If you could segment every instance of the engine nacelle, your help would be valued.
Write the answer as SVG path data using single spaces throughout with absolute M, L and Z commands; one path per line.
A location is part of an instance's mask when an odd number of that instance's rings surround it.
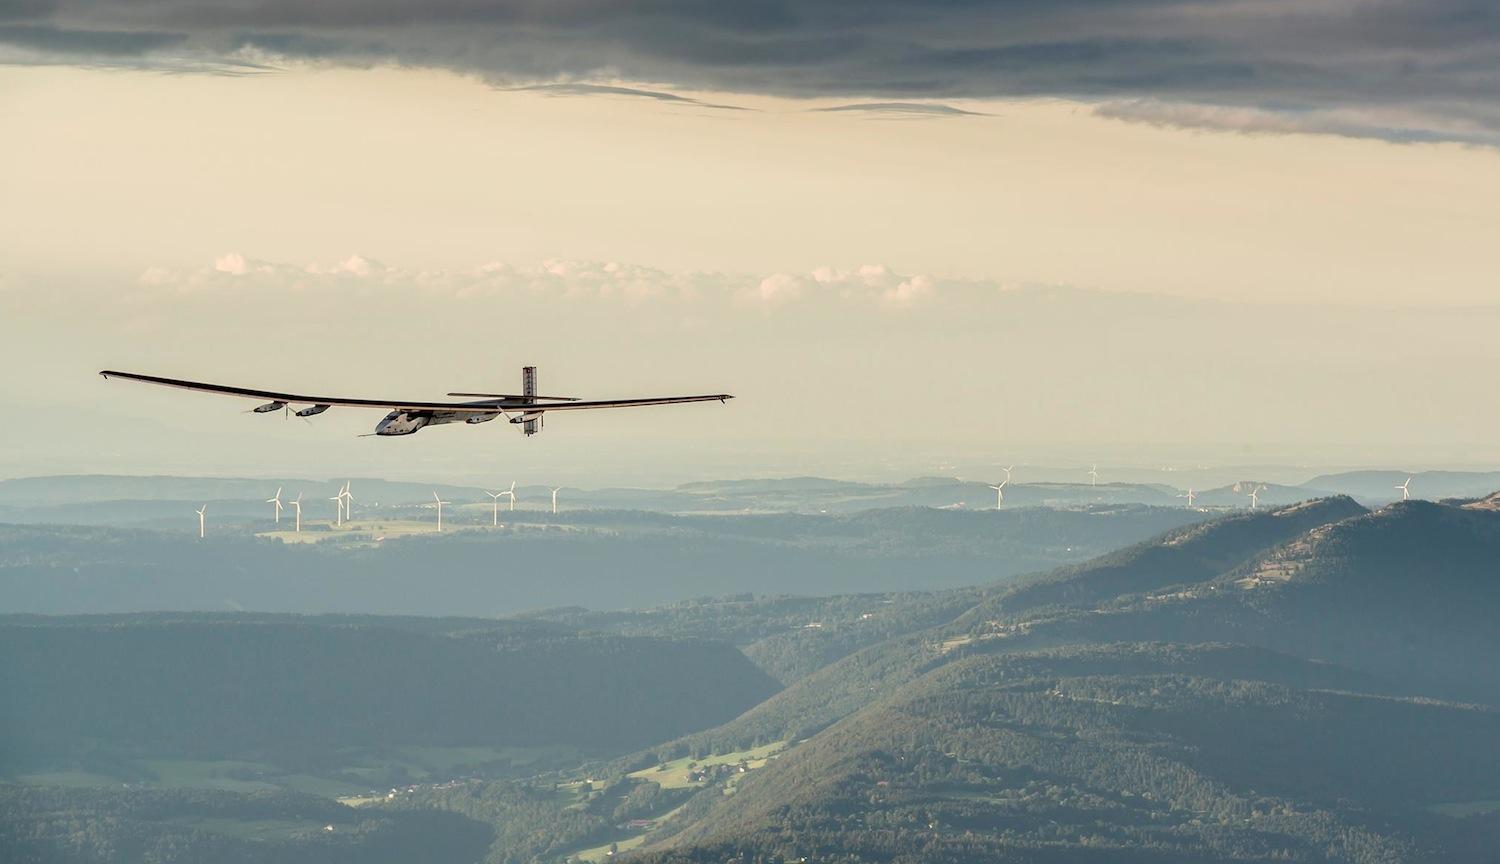
M 382 436 L 395 436 L 413 434 L 428 425 L 432 418 L 430 413 L 416 412 L 392 411 L 376 427 L 375 434 Z
M 465 421 L 466 423 L 472 425 L 488 422 L 499 416 L 498 412 L 494 413 L 478 414 L 468 417 Z
M 274 401 L 269 403 L 258 406 L 251 410 L 255 413 L 268 413 L 281 410 L 286 407 L 286 403 L 281 401 Z
M 510 424 L 520 425 L 524 434 L 528 436 L 536 434 L 542 426 L 543 422 L 543 412 L 525 412 L 509 419 Z
M 331 405 L 325 404 L 317 404 L 312 406 L 296 411 L 296 415 L 300 417 L 308 417 L 320 414 L 329 409 Z

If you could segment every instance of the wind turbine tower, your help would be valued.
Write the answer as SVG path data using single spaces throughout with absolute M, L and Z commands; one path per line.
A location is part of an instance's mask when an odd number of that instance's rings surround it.
M 503 492 L 492 492 L 486 491 L 486 494 L 492 498 L 492 527 L 498 527 L 498 501 L 507 493 Z
M 336 521 L 336 525 L 341 527 L 343 523 L 344 508 L 343 507 L 344 501 L 341 488 L 340 493 L 327 500 L 335 501 L 337 510 Z
M 281 497 L 282 487 L 278 487 L 275 494 L 272 499 L 267 499 L 265 503 L 274 504 L 274 513 L 275 523 L 279 528 L 279 521 L 280 515 L 284 507 Z
M 552 500 L 552 514 L 556 515 L 558 511 L 557 508 L 557 497 L 561 487 L 550 489 Z
M 991 485 L 987 486 L 997 492 L 997 501 L 996 510 L 1001 509 L 1004 499 L 1004 488 L 1009 482 L 1008 476 L 1007 479 L 1002 481 L 997 485 Z
M 295 511 L 295 531 L 300 534 L 301 522 L 301 503 L 303 495 L 299 492 L 298 496 L 291 504 Z
M 442 500 L 435 490 L 433 496 L 435 500 L 437 509 L 437 528 L 438 532 L 442 532 L 443 528 L 442 509 L 444 504 L 451 503 Z
M 205 536 L 205 520 L 206 504 L 196 510 L 198 516 L 199 526 L 199 539 L 202 540 Z

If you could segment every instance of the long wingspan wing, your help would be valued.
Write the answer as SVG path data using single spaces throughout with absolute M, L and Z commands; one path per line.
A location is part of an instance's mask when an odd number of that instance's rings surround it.
M 731 394 L 710 394 L 704 395 L 638 398 L 632 399 L 580 401 L 557 403 L 515 404 L 510 402 L 500 406 L 509 411 L 523 411 L 527 413 L 643 406 L 714 401 L 724 401 L 734 398 Z
M 321 396 L 253 389 L 103 369 L 101 376 L 209 393 L 265 400 L 275 402 L 412 411 L 435 411 L 482 414 L 491 414 L 509 411 L 524 411 L 528 413 L 557 410 L 573 410 L 640 406 L 726 400 L 733 397 L 728 394 L 640 398 L 615 400 L 575 401 L 560 403 L 527 403 L 518 398 L 502 398 L 476 402 L 452 402 L 410 401 Z
M 280 402 L 316 404 L 345 407 L 380 408 L 391 410 L 419 410 L 470 411 L 476 413 L 495 413 L 500 409 L 497 403 L 476 404 L 466 403 L 367 399 L 310 395 L 253 389 L 109 370 L 103 370 L 99 374 L 107 379 L 116 378 L 188 390 Z
M 524 400 L 529 397 L 520 394 L 474 393 L 464 392 L 450 392 L 445 395 L 453 397 L 482 398 L 505 400 Z M 577 397 L 545 396 L 537 395 L 529 398 L 543 400 L 570 401 L 583 401 Z

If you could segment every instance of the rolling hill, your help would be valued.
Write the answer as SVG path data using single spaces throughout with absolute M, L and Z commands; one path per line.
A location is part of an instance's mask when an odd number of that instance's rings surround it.
M 784 691 L 720 728 L 688 737 L 660 753 L 705 752 L 788 737 L 802 742 L 733 787 L 732 797 L 703 793 L 649 839 L 638 860 L 653 862 L 748 860 L 1103 862 L 1491 862 L 1500 834 L 1500 678 L 1490 660 L 1500 652 L 1494 621 L 1500 610 L 1500 510 L 1410 501 L 1370 513 L 1346 498 L 1218 518 L 1089 562 L 991 590 L 956 620 L 869 646 L 797 680 Z
M 1500 733 L 1500 713 L 1488 708 L 1353 692 L 1370 682 L 1357 673 L 1270 652 L 1220 645 L 1128 644 L 1006 655 L 974 655 L 951 663 L 820 733 L 747 778 L 694 822 L 640 861 L 802 860 L 965 862 L 1414 861 L 1488 862 L 1500 824 L 1493 816 L 1462 819 L 1443 815 L 1444 803 L 1491 799 L 1499 790 L 1500 753 L 1491 744 Z

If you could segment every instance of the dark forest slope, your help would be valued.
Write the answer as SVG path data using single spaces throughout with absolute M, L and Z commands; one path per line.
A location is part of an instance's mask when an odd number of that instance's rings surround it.
M 96 746 L 209 758 L 271 754 L 284 758 L 328 748 L 405 745 L 566 745 L 594 752 L 616 752 L 723 722 L 774 693 L 778 685 L 730 645 L 703 641 L 580 634 L 533 624 L 451 621 L 452 632 L 425 632 L 411 619 L 300 619 L 281 616 L 124 616 L 101 619 L 4 619 L 0 626 L 0 692 L 26 695 L 0 701 L 0 750 L 9 762 Z
M 1349 692 L 1368 682 L 1361 674 L 1250 648 L 1136 644 L 1072 649 L 1024 655 L 976 655 L 957 661 L 818 734 L 746 780 L 649 860 L 718 861 L 741 855 L 750 860 L 1116 862 L 1299 861 L 1306 862 L 1487 861 L 1500 830 L 1497 820 L 1446 818 L 1428 806 L 1500 796 L 1500 715 L 1492 709 Z
M 812 736 L 739 785 L 730 800 L 697 800 L 644 857 L 672 861 L 751 860 L 1105 862 L 1491 862 L 1500 841 L 1500 782 L 1500 678 L 1492 659 L 1500 654 L 1500 511 L 1411 501 L 1371 513 L 1337 499 L 1227 518 L 995 593 L 956 622 L 872 646 L 811 675 L 724 727 L 688 739 L 695 750 L 804 730 Z

